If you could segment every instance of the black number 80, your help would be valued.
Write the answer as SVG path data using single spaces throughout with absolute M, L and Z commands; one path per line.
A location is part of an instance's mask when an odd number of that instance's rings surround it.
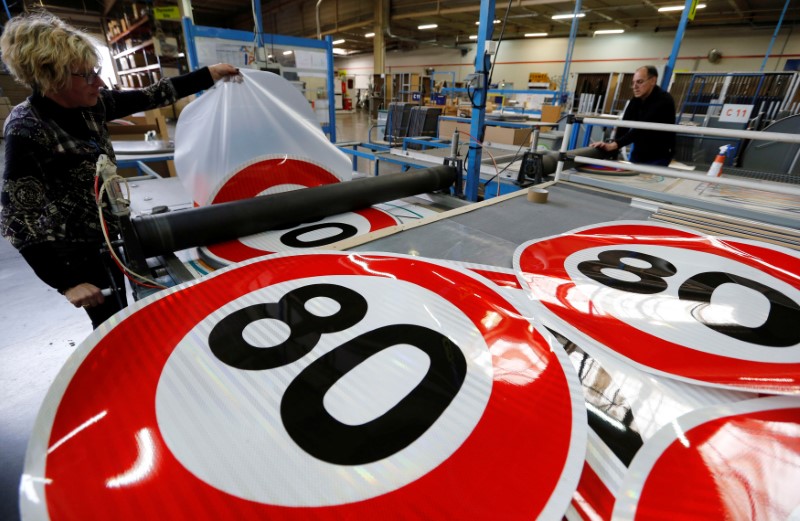
M 281 419 L 290 437 L 307 453 L 329 463 L 345 465 L 361 465 L 389 457 L 411 444 L 430 428 L 457 395 L 466 377 L 467 363 L 462 351 L 441 333 L 419 325 L 397 324 L 381 327 L 362 334 L 331 350 L 306 367 L 288 386 L 280 404 Z M 289 291 L 276 303 L 255 304 L 231 313 L 213 327 L 208 340 L 211 351 L 223 363 L 242 370 L 267 370 L 295 362 L 311 351 L 324 333 L 342 331 L 356 324 L 367 315 L 368 304 L 363 296 L 351 289 L 333 284 L 315 284 Z M 341 378 L 372 356 L 386 349 L 400 344 L 408 344 L 426 353 L 430 360 L 429 369 L 419 384 L 392 408 L 379 417 L 360 425 L 346 425 L 328 413 L 323 404 L 325 393 Z M 290 336 L 279 345 L 265 349 L 251 345 L 243 337 L 243 331 L 249 324 L 262 319 L 280 320 L 290 328 Z M 339 303 L 339 311 L 329 316 L 321 317 L 308 311 L 305 306 L 308 300 L 324 296 Z
M 698 303 L 692 310 L 692 316 L 700 323 L 718 332 L 741 341 L 769 347 L 790 347 L 800 342 L 800 306 L 781 292 L 748 278 L 724 272 L 715 271 L 696 274 L 681 284 L 677 296 L 682 300 L 694 301 Z M 669 261 L 644 253 L 626 250 L 607 250 L 598 254 L 598 260 L 580 262 L 576 268 L 586 276 L 599 283 L 617 290 L 642 294 L 655 294 L 664 291 L 668 285 L 665 279 L 676 274 L 677 270 Z M 703 310 L 710 305 L 713 292 L 724 283 L 736 284 L 759 292 L 767 298 L 770 304 L 769 314 L 765 322 L 759 326 L 751 328 L 734 322 L 726 323 L 708 322 L 703 316 Z M 635 281 L 620 280 L 604 273 L 602 269 L 617 269 L 636 275 L 639 279 Z M 642 268 L 625 263 L 624 259 L 637 259 L 647 263 L 650 267 Z

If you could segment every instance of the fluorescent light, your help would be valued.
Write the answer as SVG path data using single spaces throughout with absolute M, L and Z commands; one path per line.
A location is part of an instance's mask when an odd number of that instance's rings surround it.
M 337 45 L 341 44 L 345 42 L 345 39 L 337 39 L 339 40 L 334 40 L 332 43 L 332 45 Z
M 438 26 L 438 24 L 426 24 L 424 25 L 419 25 L 418 28 L 419 30 L 436 29 Z
M 282 52 L 283 55 L 289 55 L 293 54 L 293 51 L 289 50 Z
M 565 19 L 571 19 L 576 17 L 579 18 L 585 17 L 585 13 L 581 13 L 575 14 L 569 13 L 571 14 L 562 14 L 554 15 L 550 18 L 554 20 Z
M 369 38 L 371 38 L 375 36 L 375 32 L 365 33 L 364 37 Z
M 659 13 L 660 12 L 665 12 L 682 11 L 685 7 L 684 5 L 681 5 L 677 6 L 667 6 L 658 8 Z M 706 4 L 698 4 L 695 9 L 701 9 L 706 7 Z
M 470 35 L 469 38 L 471 40 L 475 40 L 479 37 L 476 35 Z
M 615 34 L 619 34 L 624 33 L 624 29 L 612 29 L 608 30 L 600 30 L 594 31 L 594 35 Z
M 342 55 L 344 55 L 348 54 L 348 51 L 344 49 L 340 48 L 333 48 L 332 51 L 333 54 Z
M 493 24 L 500 24 L 502 20 L 496 19 L 494 21 L 493 19 Z M 479 25 L 480 23 L 481 22 L 477 21 L 476 20 L 475 25 Z
M 548 36 L 548 33 L 547 33 L 541 32 L 543 33 L 525 33 L 524 36 L 527 37 L 544 37 Z

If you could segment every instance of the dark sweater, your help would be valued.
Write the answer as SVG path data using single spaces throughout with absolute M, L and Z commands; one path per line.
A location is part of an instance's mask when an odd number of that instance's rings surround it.
M 670 159 L 674 156 L 675 142 L 675 134 L 671 132 L 656 131 L 639 129 L 624 129 L 620 127 L 617 132 L 624 132 L 614 140 L 621 148 L 633 143 L 633 150 L 630 158 L 632 162 L 650 162 L 655 160 Z M 646 99 L 634 98 L 630 101 L 623 116 L 623 120 L 657 123 L 675 124 L 675 104 L 671 95 L 656 85 Z
M 97 160 L 102 153 L 115 160 L 107 125 L 108 121 L 173 103 L 178 99 L 212 86 L 213 80 L 207 67 L 176 78 L 162 80 L 144 89 L 127 91 L 101 90 L 98 102 L 94 107 L 68 109 L 37 93 L 13 109 L 4 126 L 5 148 L 5 167 L 0 194 L 0 233 L 17 248 L 40 279 L 61 292 L 85 281 L 85 274 L 80 267 L 87 255 L 95 255 L 104 241 L 94 194 L 94 179 Z M 108 222 L 114 232 L 112 218 Z

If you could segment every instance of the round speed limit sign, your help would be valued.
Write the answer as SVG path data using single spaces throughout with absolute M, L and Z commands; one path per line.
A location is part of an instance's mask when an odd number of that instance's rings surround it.
M 578 229 L 561 235 L 525 243 L 516 250 L 513 262 L 523 285 L 531 290 L 543 313 L 549 313 L 565 331 L 599 349 L 607 350 L 645 370 L 696 383 L 769 393 L 800 393 L 800 272 L 800 257 L 795 251 L 744 239 L 711 237 L 678 227 L 646 222 L 612 222 Z
M 375 208 L 366 208 L 357 211 L 324 218 L 320 220 L 278 230 L 272 230 L 251 236 L 199 248 L 202 256 L 218 267 L 277 252 L 300 250 L 325 246 L 341 240 L 398 224 L 398 220 L 388 213 Z M 340 182 L 338 178 L 320 166 L 301 160 L 282 157 L 258 161 L 241 169 L 222 184 L 211 199 L 213 204 L 226 202 L 263 195 L 267 195 Z
M 281 254 L 244 263 L 136 304 L 101 327 L 77 351 L 50 390 L 29 445 L 22 496 L 23 509 L 31 515 L 53 519 L 511 519 L 560 518 L 578 481 L 586 447 L 586 413 L 577 376 L 560 346 L 547 331 L 538 329 L 486 279 L 452 265 L 413 257 L 325 252 L 293 255 Z
M 273 157 L 260 158 L 246 165 L 219 183 L 209 198 L 210 204 L 214 204 L 250 198 L 259 195 L 267 195 L 296 189 L 341 182 L 339 178 L 322 166 L 305 160 L 281 155 Z

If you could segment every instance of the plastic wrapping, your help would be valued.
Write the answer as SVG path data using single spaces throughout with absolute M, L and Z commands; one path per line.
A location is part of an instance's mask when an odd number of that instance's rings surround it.
M 175 166 L 179 178 L 197 205 L 202 206 L 218 202 L 222 192 L 226 201 L 251 197 L 267 192 L 267 187 L 282 186 L 282 190 L 329 183 L 352 178 L 351 160 L 326 138 L 308 101 L 296 87 L 276 74 L 242 69 L 243 82 L 221 81 L 193 102 L 182 112 L 176 128 Z M 269 176 L 270 182 L 263 181 Z

